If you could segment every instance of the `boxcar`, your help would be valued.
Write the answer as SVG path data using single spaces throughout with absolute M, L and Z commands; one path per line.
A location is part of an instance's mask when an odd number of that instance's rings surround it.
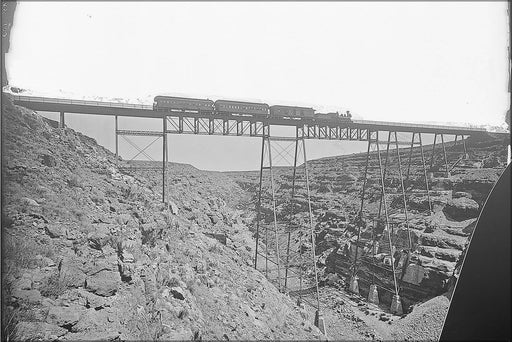
M 245 102 L 222 100 L 216 100 L 215 103 L 215 110 L 219 113 L 227 113 L 245 115 L 263 116 L 267 117 L 269 112 L 269 105 L 262 103 L 257 103 Z
M 270 107 L 270 117 L 281 117 L 302 118 L 313 118 L 315 114 L 315 110 L 312 108 L 292 106 L 274 105 Z
M 160 96 L 156 96 L 154 99 L 153 109 L 156 111 L 187 111 L 214 112 L 214 101 L 207 99 L 201 99 L 178 97 Z

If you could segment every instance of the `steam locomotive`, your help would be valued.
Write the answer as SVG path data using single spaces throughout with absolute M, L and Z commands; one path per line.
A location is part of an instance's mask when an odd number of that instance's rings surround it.
M 276 105 L 269 106 L 268 104 L 225 100 L 216 100 L 215 102 L 209 99 L 200 99 L 179 97 L 163 96 L 157 96 L 154 98 L 153 111 L 176 113 L 182 112 L 197 113 L 209 115 L 220 114 L 227 114 L 248 117 L 271 118 L 278 118 L 298 120 L 305 119 L 315 121 L 338 122 L 351 122 L 351 115 L 349 111 L 345 114 L 341 114 L 337 112 L 325 113 L 316 113 L 315 109 L 307 107 Z

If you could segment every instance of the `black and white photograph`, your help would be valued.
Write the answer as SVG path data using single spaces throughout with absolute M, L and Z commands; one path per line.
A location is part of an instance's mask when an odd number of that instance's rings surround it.
M 2 0 L 1 193 L 1 341 L 415 341 L 510 340 L 511 211 L 510 194 L 510 100 L 511 94 L 510 1 L 56 1 Z

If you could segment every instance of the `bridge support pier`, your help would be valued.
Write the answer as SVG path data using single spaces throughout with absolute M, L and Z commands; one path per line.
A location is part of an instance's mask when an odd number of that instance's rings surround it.
M 316 310 L 315 315 L 314 325 L 319 328 L 320 331 L 325 335 L 327 335 L 325 323 L 323 315 L 319 310 Z
M 307 162 L 304 127 L 297 126 L 295 137 L 271 137 L 270 132 L 270 126 L 266 124 L 263 129 L 256 225 L 256 250 L 254 258 L 254 267 L 264 272 L 267 278 L 277 286 L 280 291 L 298 297 L 298 303 L 305 303 L 316 309 L 320 313 L 319 293 L 315 249 L 315 237 L 311 204 L 310 199 L 309 176 Z M 314 278 L 306 278 L 304 272 L 306 268 L 314 271 Z M 276 167 L 293 167 L 290 178 L 283 169 L 276 169 Z M 315 324 L 325 327 L 322 316 Z M 291 192 L 289 186 L 283 184 L 291 179 Z M 306 214 L 301 210 L 307 204 Z M 314 293 L 315 299 L 307 297 Z M 260 248 L 264 248 L 264 253 L 260 252 Z M 298 187 L 299 180 L 303 186 Z
M 116 165 L 118 165 L 119 155 L 119 142 L 118 125 L 118 117 L 116 114 L 115 119 L 115 149 L 116 161 Z
M 154 159 L 146 152 L 148 148 L 161 138 L 163 142 L 162 149 L 162 166 L 152 165 L 149 166 L 133 164 L 127 167 L 119 167 L 120 170 L 127 171 L 133 170 L 144 171 L 155 171 L 162 172 L 162 202 L 165 202 L 166 198 L 167 170 L 168 157 L 167 140 L 167 117 L 163 116 L 163 124 L 162 131 L 148 131 L 120 130 L 119 127 L 118 117 L 116 114 L 115 119 L 115 143 L 116 163 L 118 163 L 120 158 L 119 149 L 119 135 L 134 148 L 138 152 L 130 159 L 125 161 L 129 163 L 135 161 L 138 156 L 143 155 L 150 161 L 156 164 L 157 161 Z M 148 144 L 141 149 L 135 142 L 128 138 L 129 136 L 136 137 L 154 137 L 154 139 Z
M 430 196 L 430 192 L 428 179 L 427 172 L 425 157 L 422 140 L 422 132 L 413 132 L 410 146 L 409 155 L 408 168 L 407 166 L 406 184 L 409 185 L 410 171 L 412 160 L 412 155 L 415 145 L 419 146 L 422 165 L 422 169 L 424 178 L 427 197 L 429 209 L 429 212 L 432 213 L 432 205 Z M 418 135 L 418 141 L 414 138 Z M 443 141 L 443 136 L 441 140 Z M 443 145 L 444 147 L 444 142 Z
M 352 286 L 353 278 L 358 274 L 359 264 L 358 259 L 365 256 L 359 256 L 358 249 L 363 248 L 359 244 L 362 227 L 366 227 L 364 210 L 367 190 L 366 186 L 371 176 L 367 172 L 371 168 L 377 171 L 373 176 L 378 178 L 378 184 L 380 188 L 380 199 L 378 212 L 373 214 L 374 218 L 372 228 L 372 246 L 371 251 L 372 257 L 378 252 L 375 247 L 379 241 L 384 242 L 381 247 L 389 247 L 388 265 L 391 269 L 394 286 L 393 290 L 385 288 L 384 289 L 391 292 L 399 299 L 400 284 L 403 267 L 407 267 L 407 261 L 402 254 L 400 261 L 396 266 L 395 254 L 400 248 L 413 253 L 415 247 L 411 235 L 405 181 L 402 166 L 402 155 L 399 144 L 409 144 L 399 141 L 397 131 L 388 132 L 386 141 L 379 141 L 379 132 L 369 132 L 367 154 L 364 179 L 361 200 L 361 205 L 357 224 L 358 228 L 352 275 L 350 282 Z M 404 215 L 403 221 L 407 232 L 407 242 L 403 242 L 401 246 L 397 245 L 397 233 L 393 230 L 403 220 L 391 219 L 390 214 L 394 214 L 388 206 L 389 196 L 399 196 L 395 199 L 401 199 L 400 208 Z M 426 166 L 421 134 L 413 133 L 412 141 L 409 148 L 409 159 L 407 169 L 408 176 L 411 176 L 412 154 L 414 146 L 418 145 L 421 158 L 422 175 L 425 180 L 426 193 L 429 201 L 429 207 L 431 211 L 429 187 L 426 171 Z M 388 192 L 389 182 L 387 175 L 392 173 L 390 167 L 397 167 L 399 189 L 395 192 Z M 378 293 L 375 281 L 376 274 L 372 271 L 372 278 L 367 280 L 370 284 L 370 291 L 368 297 L 369 302 L 378 301 Z M 385 156 L 382 156 L 381 144 L 386 144 Z M 370 162 L 371 156 L 376 157 L 376 164 Z M 384 229 L 381 235 L 376 232 L 384 225 Z M 378 266 L 373 258 L 370 264 Z M 394 147 L 395 151 L 391 153 L 390 149 Z M 353 292 L 353 286 L 349 289 Z
M 59 127 L 59 128 L 63 130 L 65 127 L 65 114 L 64 112 L 60 112 Z
M 166 194 L 167 172 L 168 161 L 167 138 L 167 116 L 163 116 L 162 137 L 162 144 L 163 142 L 162 151 L 162 202 L 166 204 Z
M 448 149 L 445 141 L 445 134 L 441 133 L 435 134 L 430 164 L 430 170 L 439 170 L 439 168 L 436 164 L 435 157 L 435 137 L 440 134 L 441 140 L 443 159 L 443 170 L 446 178 L 450 177 L 453 169 L 463 160 L 469 160 L 469 155 L 466 143 L 467 136 L 463 134 L 456 134 L 452 145 Z M 455 155 L 457 159 L 450 158 L 450 161 L 447 155 Z M 457 151 L 458 145 L 462 145 L 462 151 Z
M 444 141 L 444 136 L 442 133 L 441 136 L 442 142 L 443 154 L 445 166 L 445 177 L 448 178 L 450 177 L 450 171 L 448 166 L 448 162 L 446 153 L 446 149 Z

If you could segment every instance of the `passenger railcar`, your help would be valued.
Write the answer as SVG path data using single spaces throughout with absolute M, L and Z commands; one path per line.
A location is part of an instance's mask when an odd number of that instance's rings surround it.
M 269 105 L 262 103 L 256 103 L 235 101 L 221 100 L 216 100 L 215 103 L 215 108 L 216 112 L 221 113 L 229 113 L 233 114 L 246 115 L 263 116 L 268 117 L 269 113 Z
M 270 116 L 279 118 L 279 117 L 302 118 L 314 118 L 315 114 L 315 110 L 312 108 L 292 106 L 276 105 L 272 105 L 274 106 L 270 106 Z
M 207 99 L 200 99 L 179 97 L 161 96 L 156 96 L 154 99 L 153 109 L 156 111 L 189 111 L 210 112 L 214 112 L 214 101 Z

